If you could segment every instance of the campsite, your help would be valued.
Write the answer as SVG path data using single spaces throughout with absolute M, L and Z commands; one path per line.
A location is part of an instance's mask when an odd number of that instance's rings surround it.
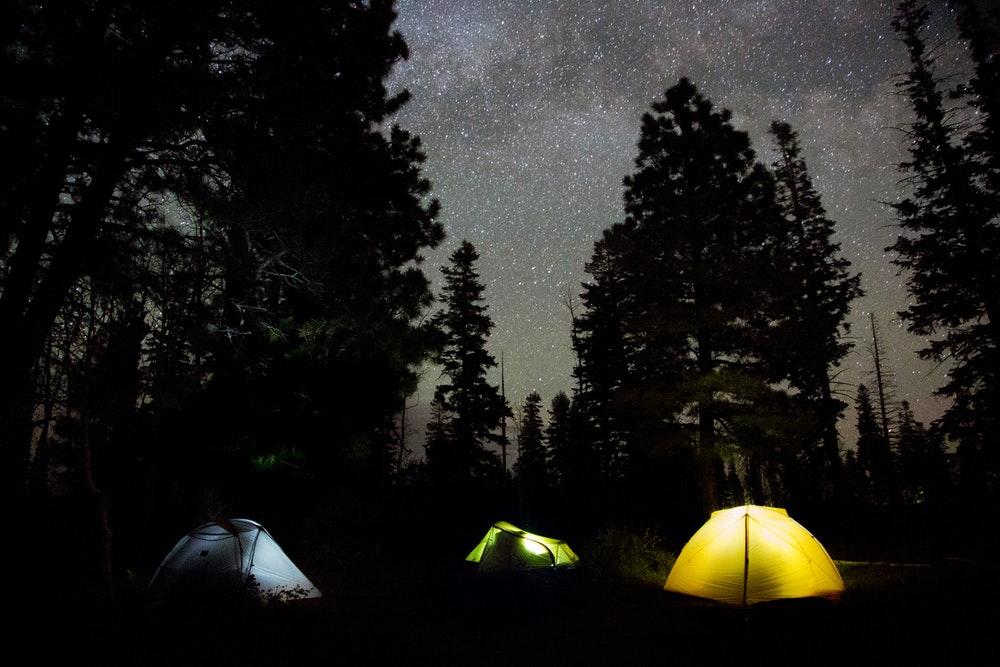
M 665 593 L 660 585 L 611 578 L 597 580 L 585 571 L 474 574 L 455 561 L 446 564 L 438 553 L 419 552 L 414 558 L 394 558 L 334 580 L 317 579 L 325 597 L 270 608 L 199 606 L 179 613 L 127 607 L 111 625 L 80 623 L 70 640 L 63 634 L 45 650 L 61 657 L 85 654 L 113 664 L 175 665 L 181 662 L 227 664 L 306 664 L 316 661 L 361 664 L 530 664 L 569 661 L 581 664 L 648 664 L 666 661 L 676 664 L 839 664 L 852 660 L 887 660 L 897 664 L 935 662 L 985 664 L 993 650 L 993 616 L 981 610 L 1000 590 L 997 568 L 956 560 L 917 565 L 837 562 L 848 590 L 839 604 L 816 600 L 744 608 Z
M 1000 2 L 971 0 L 0 0 L 0 492 L 4 521 L 7 663 L 92 665 L 537 664 L 993 664 L 1000 568 L 1000 118 Z

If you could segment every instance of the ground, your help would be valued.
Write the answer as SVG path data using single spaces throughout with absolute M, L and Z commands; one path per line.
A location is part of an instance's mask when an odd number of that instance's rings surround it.
M 420 576 L 376 576 L 370 571 L 356 578 L 345 578 L 340 591 L 327 590 L 324 598 L 255 609 L 240 606 L 167 609 L 136 605 L 103 624 L 85 618 L 50 638 L 42 648 L 78 662 L 81 657 L 113 664 L 169 665 L 188 664 L 307 664 L 315 662 L 346 664 L 588 664 L 718 663 L 761 664 L 852 664 L 880 659 L 890 663 L 988 663 L 996 626 L 991 604 L 1000 590 L 1000 567 L 949 559 L 929 565 L 913 566 L 839 562 L 848 591 L 839 605 L 817 600 L 759 605 L 745 609 L 675 596 L 656 587 L 598 580 L 580 571 L 525 575 L 479 575 L 466 570 L 440 568 Z

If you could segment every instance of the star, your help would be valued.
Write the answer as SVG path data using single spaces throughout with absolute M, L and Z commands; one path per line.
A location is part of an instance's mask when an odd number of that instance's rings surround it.
M 622 219 L 622 178 L 632 170 L 641 117 L 653 100 L 682 76 L 688 76 L 715 105 L 732 109 L 734 125 L 749 132 L 760 160 L 774 159 L 766 131 L 772 119 L 786 120 L 799 132 L 808 164 L 829 215 L 837 222 L 836 240 L 862 279 L 866 295 L 856 301 L 850 318 L 855 346 L 836 378 L 847 402 L 868 373 L 868 312 L 876 313 L 886 346 L 886 362 L 897 376 L 899 398 L 909 400 L 921 422 L 939 417 L 945 404 L 933 395 L 948 371 L 916 357 L 926 341 L 907 333 L 896 314 L 908 304 L 905 283 L 885 251 L 896 235 L 890 203 L 903 193 L 897 166 L 907 156 L 903 135 L 895 129 L 909 121 L 907 102 L 895 94 L 894 78 L 907 68 L 905 54 L 889 27 L 894 3 L 862 0 L 821 3 L 792 0 L 657 2 L 642 0 L 400 0 L 397 27 L 410 46 L 411 57 L 395 69 L 391 86 L 410 89 L 414 97 L 395 120 L 422 137 L 428 157 L 425 169 L 441 202 L 448 240 L 428 255 L 426 266 L 437 286 L 441 282 L 436 270 L 464 237 L 482 253 L 479 265 L 495 327 L 489 347 L 496 358 L 504 350 L 507 396 L 515 406 L 533 389 L 547 401 L 559 391 L 571 392 L 570 314 L 565 302 L 579 294 L 586 262 L 602 230 Z M 942 72 L 966 68 L 951 17 L 943 7 L 936 11 L 928 39 L 949 44 L 938 54 Z M 439 373 L 427 372 L 419 393 L 428 400 Z M 853 413 L 849 409 L 840 427 L 846 442 L 853 439 Z

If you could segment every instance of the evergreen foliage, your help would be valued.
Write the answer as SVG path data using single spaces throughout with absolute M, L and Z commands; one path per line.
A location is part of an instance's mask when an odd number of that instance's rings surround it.
M 892 25 L 908 52 L 911 70 L 896 84 L 913 109 L 913 122 L 906 127 L 910 157 L 899 166 L 910 192 L 894 205 L 902 232 L 889 250 L 897 255 L 893 261 L 906 275 L 913 303 L 901 313 L 910 331 L 929 340 L 920 356 L 951 363 L 948 380 L 937 392 L 953 400 L 941 424 L 946 433 L 961 440 L 963 447 L 983 450 L 983 460 L 995 474 L 1000 471 L 995 443 L 999 433 L 997 419 L 1000 409 L 1000 227 L 996 181 L 995 88 L 988 88 L 996 77 L 995 42 L 988 42 L 986 24 L 975 21 L 972 5 L 963 2 L 959 13 L 963 34 L 971 43 L 976 77 L 967 89 L 973 94 L 973 106 L 981 112 L 978 122 L 964 135 L 953 109 L 946 107 L 932 51 L 928 47 L 923 33 L 930 15 L 926 7 L 913 0 L 900 2 Z
M 497 483 L 500 474 L 498 458 L 486 447 L 499 442 L 500 436 L 495 433 L 508 409 L 497 387 L 488 383 L 487 372 L 498 364 L 485 347 L 493 326 L 483 295 L 484 287 L 475 268 L 480 255 L 467 239 L 450 256 L 450 264 L 442 268 L 445 282 L 441 299 L 444 308 L 434 317 L 433 324 L 442 331 L 443 345 L 435 360 L 441 365 L 444 381 L 436 388 L 434 401 L 449 415 L 447 451 L 435 446 L 428 449 L 428 460 L 433 474 L 440 484 L 464 486 L 476 483 Z
M 812 436 L 822 442 L 821 450 L 809 458 L 818 465 L 814 476 L 829 498 L 837 481 L 840 463 L 837 424 L 845 405 L 833 395 L 831 375 L 853 346 L 846 338 L 851 329 L 847 320 L 852 301 L 861 296 L 860 275 L 849 272 L 850 263 L 841 255 L 839 244 L 833 242 L 834 222 L 828 218 L 802 156 L 798 134 L 786 122 L 774 121 L 769 128 L 779 156 L 772 166 L 775 178 L 777 202 L 787 227 L 783 246 L 775 256 L 785 275 L 778 285 L 779 317 L 769 333 L 767 344 L 773 347 L 767 357 L 772 369 L 772 378 L 786 381 L 798 390 L 815 416 L 816 433 Z
M 756 160 L 747 135 L 731 127 L 729 111 L 716 109 L 684 78 L 644 115 L 634 173 L 625 178 L 625 221 L 612 226 L 597 243 L 587 270 L 591 277 L 581 297 L 586 311 L 577 319 L 574 338 L 580 360 L 578 403 L 585 405 L 594 446 L 606 478 L 620 478 L 632 464 L 641 465 L 656 448 L 696 445 L 703 507 L 714 508 L 718 502 L 713 466 L 722 440 L 755 419 L 757 412 L 749 406 L 770 392 L 761 361 L 761 336 L 773 317 L 775 269 L 774 255 L 783 230 L 775 198 L 773 178 Z M 763 421 L 741 430 L 753 438 L 728 438 L 749 455 L 775 434 Z M 754 274 L 755 281 L 740 279 Z

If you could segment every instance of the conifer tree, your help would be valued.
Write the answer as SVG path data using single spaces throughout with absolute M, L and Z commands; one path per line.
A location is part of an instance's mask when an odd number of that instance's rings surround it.
M 866 499 L 873 504 L 879 506 L 888 504 L 894 496 L 895 482 L 894 476 L 895 468 L 890 444 L 884 437 L 877 419 L 870 392 L 864 384 L 859 384 L 857 391 L 855 406 L 857 422 L 857 462 L 864 475 Z
M 902 401 L 899 413 L 896 445 L 899 453 L 899 474 L 903 500 L 910 504 L 920 504 L 930 502 L 941 502 L 946 492 L 948 479 L 943 447 L 939 436 L 929 432 L 915 418 L 908 402 Z
M 768 360 L 775 370 L 774 379 L 787 379 L 814 407 L 823 452 L 813 458 L 821 462 L 820 483 L 832 484 L 840 462 L 837 425 L 845 404 L 835 398 L 831 385 L 831 373 L 853 346 L 845 338 L 851 329 L 847 320 L 851 302 L 861 294 L 860 275 L 849 272 L 850 262 L 841 256 L 839 243 L 833 242 L 834 222 L 828 218 L 802 156 L 798 135 L 787 122 L 774 121 L 769 128 L 779 154 L 772 166 L 775 177 L 777 201 L 787 228 L 778 260 L 784 267 L 784 277 L 779 283 L 780 318 L 769 342 L 773 347 Z
M 607 440 L 611 463 L 633 451 L 694 438 L 697 447 L 704 508 L 717 506 L 715 463 L 718 452 L 718 432 L 747 406 L 738 396 L 761 392 L 765 382 L 759 363 L 759 334 L 773 300 L 764 294 L 774 277 L 769 251 L 780 228 L 771 177 L 756 160 L 747 135 L 732 128 L 728 110 L 718 111 L 684 78 L 644 115 L 634 173 L 624 178 L 626 219 L 604 233 L 587 268 L 592 278 L 582 295 L 585 311 L 577 321 L 585 402 L 602 392 L 591 411 L 593 423 L 603 418 L 610 425 L 597 441 Z
M 990 207 L 990 213 L 994 216 L 1000 213 L 1000 131 L 1000 11 L 995 6 L 992 12 L 986 13 L 981 10 L 976 0 L 951 0 L 949 4 L 956 9 L 960 37 L 967 43 L 974 70 L 974 76 L 962 89 L 969 94 L 969 104 L 975 109 L 977 122 L 965 136 L 964 141 L 968 154 L 977 158 L 979 168 L 984 176 L 983 182 L 989 197 L 984 203 Z
M 889 250 L 897 254 L 894 263 L 906 272 L 913 304 L 901 313 L 910 331 L 931 341 L 920 353 L 923 357 L 952 363 L 948 381 L 938 392 L 954 399 L 942 421 L 945 431 L 962 439 L 962 446 L 995 450 L 986 458 L 998 467 L 995 443 L 998 431 L 997 416 L 1000 412 L 1000 230 L 995 192 L 982 174 L 982 160 L 994 138 L 987 124 L 970 136 L 977 150 L 963 151 L 960 128 L 945 104 L 932 53 L 922 35 L 930 14 L 925 6 L 913 0 L 899 3 L 893 26 L 908 51 L 911 69 L 897 85 L 910 102 L 915 118 L 907 129 L 910 158 L 900 166 L 911 193 L 894 205 L 902 232 Z M 975 103 L 992 106 L 997 91 L 984 89 L 995 75 L 984 60 L 978 63 L 975 90 L 984 94 Z M 973 48 L 974 61 L 989 50 L 979 40 Z M 988 123 L 996 122 L 986 113 Z
M 549 480 L 546 448 L 544 438 L 541 414 L 541 396 L 533 390 L 526 398 L 521 410 L 518 440 L 518 460 L 514 468 L 522 493 L 532 499 L 536 498 L 548 485 Z
M 437 387 L 434 399 L 449 416 L 447 454 L 437 447 L 428 451 L 428 460 L 436 477 L 449 485 L 461 486 L 474 481 L 492 481 L 500 472 L 498 458 L 486 449 L 487 445 L 500 442 L 496 432 L 507 409 L 497 387 L 487 383 L 487 372 L 498 364 L 485 347 L 493 325 L 483 298 L 484 289 L 475 265 L 480 256 L 470 241 L 464 240 L 450 256 L 450 265 L 442 267 L 445 283 L 442 296 L 444 307 L 433 319 L 444 335 L 444 345 L 437 358 L 446 381 Z
M 883 339 L 874 313 L 869 313 L 870 328 L 872 339 L 868 349 L 871 365 L 869 376 L 875 383 L 876 393 L 874 397 L 876 407 L 878 423 L 885 441 L 892 442 L 891 432 L 893 419 L 896 409 L 896 384 L 895 375 L 888 363 L 886 357 L 887 348 Z
M 392 0 L 302 3 L 291 6 L 249 2 L 237 11 L 226 1 L 147 3 L 90 1 L 5 6 L 0 61 L 5 87 L 0 109 L 0 333 L 0 486 L 15 491 L 23 487 L 34 406 L 30 373 L 60 313 L 83 282 L 116 270 L 140 268 L 134 287 L 157 320 L 149 342 L 157 410 L 212 385 L 219 391 L 190 401 L 204 418 L 171 419 L 170 428 L 188 427 L 170 445 L 200 437 L 203 444 L 247 450 L 247 442 L 329 442 L 309 431 L 319 422 L 341 442 L 369 440 L 391 414 L 427 353 L 425 333 L 415 322 L 430 302 L 429 284 L 419 266 L 421 248 L 437 244 L 443 236 L 421 167 L 420 140 L 388 121 L 407 101 L 408 93 L 390 94 L 385 82 L 394 65 L 409 54 L 405 43 L 392 26 L 396 15 Z M 163 219 L 166 207 L 195 216 L 197 226 Z M 163 291 L 154 284 L 173 269 L 177 284 Z M 265 430 L 252 420 L 257 417 L 273 422 Z
M 558 392 L 552 399 L 550 404 L 548 422 L 545 429 L 545 439 L 548 456 L 548 466 L 553 482 L 558 486 L 563 487 L 571 485 L 571 480 L 579 474 L 575 471 L 578 467 L 579 451 L 578 443 L 574 443 L 571 434 L 571 401 L 565 392 Z
M 857 451 L 848 449 L 844 454 L 840 484 L 841 494 L 844 502 L 851 506 L 865 506 L 869 501 L 869 488 L 867 478 L 863 469 L 858 460 Z
M 581 299 L 585 310 L 573 320 L 572 342 L 578 361 L 574 374 L 577 384 L 573 404 L 579 429 L 577 446 L 586 450 L 588 463 L 593 469 L 588 471 L 577 470 L 587 477 L 612 480 L 620 473 L 622 426 L 618 408 L 618 397 L 627 373 L 631 344 L 626 335 L 626 328 L 631 318 L 626 275 L 628 261 L 622 249 L 623 226 L 615 225 L 604 232 L 601 239 L 595 243 L 594 254 L 584 269 L 592 276 L 583 286 Z
M 449 414 L 445 409 L 442 402 L 436 398 L 430 402 L 431 416 L 426 428 L 425 449 L 426 455 L 433 481 L 441 486 L 447 480 L 445 475 L 459 467 L 459 463 L 456 459 L 456 450 L 451 440 L 451 419 Z

